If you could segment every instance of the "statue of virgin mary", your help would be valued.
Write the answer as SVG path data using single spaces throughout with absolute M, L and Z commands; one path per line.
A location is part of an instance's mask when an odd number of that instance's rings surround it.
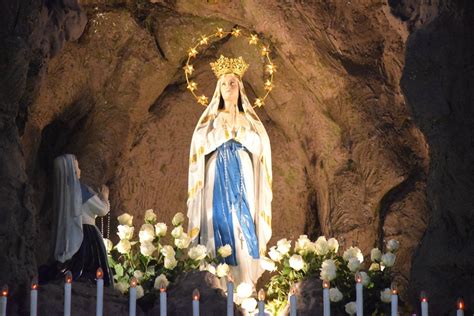
M 266 246 L 271 236 L 271 212 L 272 190 L 271 153 L 269 138 L 263 125 L 251 105 L 245 93 L 242 77 L 248 66 L 241 57 L 233 59 L 222 56 L 211 65 L 218 81 L 211 101 L 201 116 L 195 128 L 191 143 L 188 185 L 188 205 L 189 234 L 197 243 L 205 245 L 215 257 L 219 248 L 228 244 L 232 249 L 232 254 L 223 260 L 231 267 L 232 277 L 237 284 L 244 282 L 254 285 L 264 271 L 260 265 L 259 259 L 266 251 Z

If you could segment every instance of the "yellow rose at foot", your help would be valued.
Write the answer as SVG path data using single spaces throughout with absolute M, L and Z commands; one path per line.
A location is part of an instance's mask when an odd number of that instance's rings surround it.
M 127 213 L 125 213 L 117 217 L 118 221 L 120 225 L 132 226 L 133 218 L 134 217 Z
M 156 214 L 155 214 L 153 209 L 149 209 L 145 211 L 145 213 L 144 218 L 145 222 L 153 224 L 155 223 L 157 218 Z
M 126 254 L 130 252 L 131 248 L 131 244 L 129 240 L 125 239 L 124 239 L 120 241 L 116 246 L 117 251 L 122 254 Z

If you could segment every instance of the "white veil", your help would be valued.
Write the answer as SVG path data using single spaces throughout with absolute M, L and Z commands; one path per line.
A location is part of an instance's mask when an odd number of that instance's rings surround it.
M 80 183 L 77 177 L 74 164 L 76 157 L 70 154 L 66 154 L 58 157 L 54 161 L 54 194 L 53 209 L 58 219 L 54 256 L 57 261 L 64 262 L 71 258 L 80 248 L 83 238 L 81 209 L 82 205 L 82 197 Z
M 271 149 L 268 135 L 263 125 L 251 105 L 246 95 L 242 80 L 239 80 L 239 87 L 240 95 L 245 116 L 249 122 L 252 130 L 258 134 L 260 138 L 262 146 L 262 153 L 260 157 L 253 157 L 253 161 L 256 192 L 255 209 L 256 207 L 255 225 L 258 238 L 260 255 L 266 252 L 266 246 L 271 236 L 271 212 L 272 190 Z M 223 77 L 221 77 L 218 81 L 211 101 L 201 116 L 195 128 L 191 143 L 188 182 L 188 198 L 187 202 L 189 223 L 188 228 L 189 235 L 193 238 L 197 236 L 200 230 L 202 211 L 203 213 L 203 191 L 205 175 L 205 154 L 207 154 L 205 141 L 207 133 L 211 131 L 213 122 L 217 115 L 220 99 L 220 87 Z

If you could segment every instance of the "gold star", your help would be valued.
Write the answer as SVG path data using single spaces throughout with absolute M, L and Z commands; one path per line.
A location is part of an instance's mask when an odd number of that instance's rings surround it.
M 198 52 L 195 48 L 190 48 L 188 52 L 189 57 L 194 57 L 192 58 L 197 57 L 195 56 L 199 53 Z
M 267 80 L 264 85 L 265 85 L 265 90 L 270 91 L 272 90 L 273 86 L 272 82 L 269 80 Z
M 193 91 L 197 89 L 197 83 L 193 81 L 192 81 L 187 85 L 187 89 L 190 89 L 188 90 Z
M 249 40 L 249 44 L 252 45 L 256 45 L 258 41 L 258 36 L 255 34 L 251 34 L 251 36 Z
M 260 107 L 264 105 L 264 103 L 262 99 L 261 98 L 257 98 L 254 103 L 254 104 L 256 107 Z
M 204 36 L 202 36 L 200 42 L 199 41 L 200 45 L 202 45 L 208 44 L 208 37 Z
M 237 37 L 241 35 L 241 30 L 238 28 L 234 28 L 231 33 L 233 36 Z
M 263 56 L 267 56 L 270 52 L 270 49 L 265 46 L 263 46 L 261 51 L 261 55 Z
M 266 66 L 266 72 L 270 74 L 274 74 L 272 73 L 276 72 L 276 66 L 273 64 L 269 64 L 267 65 Z
M 182 68 L 184 69 L 186 74 L 191 75 L 193 73 L 194 69 L 192 65 L 188 64 L 187 63 L 185 67 Z
M 205 106 L 208 104 L 208 99 L 205 95 L 201 95 L 198 99 L 198 103 Z
M 224 34 L 223 28 L 217 28 L 216 36 L 219 36 L 217 37 L 221 38 L 225 35 Z

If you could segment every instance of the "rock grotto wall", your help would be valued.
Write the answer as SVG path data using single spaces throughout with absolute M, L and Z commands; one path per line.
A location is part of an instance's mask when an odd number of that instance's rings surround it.
M 9 136 L 2 136 L 2 217 L 9 220 L 1 222 L 2 246 L 13 254 L 0 262 L 0 273 L 18 265 L 14 273 L 0 274 L 0 281 L 27 279 L 37 265 L 48 261 L 54 220 L 51 208 L 51 161 L 58 154 L 69 152 L 78 155 L 84 180 L 94 187 L 104 183 L 111 186 L 112 220 L 122 212 L 129 212 L 141 220 L 145 209 L 154 208 L 167 223 L 176 211 L 186 212 L 188 150 L 194 126 L 202 110 L 187 91 L 181 68 L 187 56 L 186 50 L 201 34 L 210 33 L 219 25 L 229 30 L 234 24 L 258 33 L 272 45 L 272 57 L 278 66 L 274 89 L 263 108 L 257 110 L 270 136 L 273 155 L 274 190 L 273 213 L 274 241 L 284 237 L 295 238 L 300 234 L 335 236 L 346 246 L 356 244 L 366 253 L 386 239 L 395 238 L 401 241 L 396 268 L 403 291 L 411 279 L 411 294 L 426 285 L 435 297 L 447 294 L 435 287 L 438 273 L 453 278 L 452 269 L 473 274 L 469 267 L 472 250 L 462 252 L 446 263 L 445 251 L 467 247 L 472 206 L 468 188 L 473 179 L 469 159 L 472 155 L 472 110 L 468 107 L 472 96 L 472 37 L 467 37 L 473 12 L 466 2 L 418 4 L 407 1 L 277 1 L 210 2 L 203 4 L 197 1 L 103 1 L 81 0 L 82 12 L 68 0 L 46 7 L 37 3 L 21 6 L 7 5 L 11 14 L 1 55 L 7 58 L 10 77 L 2 87 L 2 126 Z M 196 79 L 204 93 L 211 95 L 216 81 L 208 65 L 221 54 L 241 55 L 252 65 L 245 76 L 246 90 L 251 97 L 262 92 L 261 60 L 242 39 L 225 39 L 214 43 L 196 60 Z M 453 279 L 451 296 L 458 283 Z M 11 32 L 19 35 L 18 44 Z

